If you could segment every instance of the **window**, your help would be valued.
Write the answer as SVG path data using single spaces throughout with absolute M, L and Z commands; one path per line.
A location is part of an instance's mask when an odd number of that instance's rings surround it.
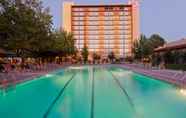
M 94 16 L 98 16 L 100 14 L 97 12 L 89 12 L 89 15 Z
M 103 26 L 104 29 L 107 30 L 113 29 L 113 26 Z
M 79 17 L 79 20 L 84 20 L 84 17 Z
M 90 52 L 94 52 L 96 50 L 92 49 L 89 49 Z
M 123 25 L 119 25 L 121 26 L 117 26 L 119 30 L 120 29 L 124 29 L 126 27 Z
M 110 30 L 111 31 L 104 31 L 104 34 L 114 34 L 114 31 Z
M 77 30 L 83 30 L 84 28 L 84 26 L 74 26 L 74 29 Z
M 79 40 L 79 44 L 83 44 L 84 42 L 84 40 Z
M 80 39 L 84 39 L 84 35 L 80 35 L 79 38 Z
M 98 45 L 94 45 L 90 44 L 89 47 L 89 48 L 94 49 L 94 48 L 98 48 Z
M 120 15 L 119 20 L 126 20 L 126 17 L 122 16 L 121 17 Z
M 82 21 L 77 21 L 73 22 L 73 25 L 84 25 L 84 22 Z
M 84 46 L 84 44 L 82 44 L 78 46 L 80 47 L 78 48 L 82 49 Z
M 110 40 L 109 43 L 112 44 L 114 43 L 114 40 Z
M 108 16 L 103 18 L 106 20 L 113 20 L 115 18 Z
M 119 12 L 120 17 L 121 16 L 125 15 L 125 13 L 123 12 Z
M 73 8 L 73 11 L 84 11 L 86 9 L 82 8 Z
M 99 32 L 97 31 L 88 31 L 88 34 L 99 34 Z
M 108 11 L 109 11 L 113 10 L 113 7 L 105 7 L 105 10 Z
M 79 39 L 79 35 L 74 35 L 75 40 L 76 39 Z
M 73 11 L 79 11 L 79 8 L 73 8 Z
M 126 17 L 127 16 L 132 14 L 129 12 L 125 12 Z
M 106 21 L 105 20 L 104 25 L 113 25 L 113 21 Z
M 87 29 L 91 30 L 95 30 L 98 29 L 98 26 L 87 26 Z
M 125 12 L 126 11 L 130 10 L 130 8 L 124 8 Z
M 88 39 L 94 39 L 92 40 L 96 39 L 99 39 L 99 36 L 97 35 L 88 35 Z
M 84 16 L 86 14 L 84 12 L 80 12 L 79 14 L 80 16 Z
M 130 31 L 125 31 L 126 34 L 130 34 L 132 32 Z
M 125 38 L 125 35 L 119 35 L 118 38 L 123 39 Z
M 105 39 L 104 41 L 107 46 L 110 42 L 109 39 Z
M 104 38 L 107 39 L 113 39 L 114 37 L 114 35 L 104 35 Z
M 99 8 L 89 8 L 88 11 L 99 11 Z
M 111 16 L 115 14 L 112 12 L 105 12 L 104 15 L 107 16 Z
M 79 25 L 79 22 L 73 22 L 73 25 Z
M 118 9 L 123 10 L 124 10 L 124 7 L 121 7 Z
M 73 20 L 79 20 L 79 17 L 73 17 Z
M 129 53 L 130 51 L 130 49 L 124 49 L 125 53 Z
M 97 17 L 87 17 L 88 20 L 99 20 L 99 18 Z
M 73 12 L 73 16 L 79 16 L 79 12 Z
M 99 25 L 99 22 L 93 21 L 88 21 L 87 24 L 90 25 Z
M 89 44 L 92 45 L 90 44 L 94 45 L 92 44 L 98 44 L 100 42 L 97 40 L 89 40 Z
M 76 35 L 83 35 L 84 33 L 84 31 L 73 31 L 73 34 Z

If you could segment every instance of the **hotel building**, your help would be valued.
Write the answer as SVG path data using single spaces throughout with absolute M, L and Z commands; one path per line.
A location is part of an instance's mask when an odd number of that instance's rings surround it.
M 103 56 L 107 56 L 110 52 L 114 52 L 116 56 L 123 57 L 127 57 L 132 55 L 132 45 L 135 40 L 138 39 L 140 33 L 139 32 L 139 10 L 137 2 L 132 2 L 128 4 L 123 4 L 115 5 L 117 4 L 109 5 L 77 5 L 72 2 L 63 2 L 62 25 L 62 29 L 68 32 L 72 32 L 73 33 L 75 38 L 76 38 L 76 45 L 77 49 L 81 51 L 84 46 L 88 47 L 89 52 L 95 52 L 102 55 Z

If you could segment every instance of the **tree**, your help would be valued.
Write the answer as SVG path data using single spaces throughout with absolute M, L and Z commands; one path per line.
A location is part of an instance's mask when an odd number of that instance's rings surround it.
M 135 43 L 134 41 L 134 45 L 133 48 L 134 58 L 138 60 L 143 60 L 141 59 L 146 58 L 151 59 L 152 54 L 153 56 L 154 49 L 160 46 L 163 46 L 166 42 L 163 38 L 156 34 L 154 34 L 149 38 L 148 39 L 145 35 L 141 35 L 139 41 L 138 39 Z
M 108 56 L 108 57 L 112 64 L 114 62 L 115 56 L 114 52 L 110 52 Z
M 143 58 L 149 58 L 149 56 L 153 51 L 153 49 L 150 44 L 150 40 L 148 38 L 147 39 L 145 35 L 141 35 L 139 41 L 138 39 L 135 43 L 134 41 L 134 45 L 133 48 L 134 58 L 140 60 Z
M 9 49 L 14 50 L 19 53 L 26 49 L 27 50 L 31 50 L 31 52 L 36 53 L 37 53 L 41 51 L 48 50 L 51 46 L 51 39 L 52 21 L 52 17 L 49 13 L 49 9 L 44 9 L 40 0 L 1 0 L 0 2 L 0 6 L 1 10 L 0 15 L 1 19 L 0 20 L 0 26 L 3 26 L 0 28 L 1 36 L 1 42 L 3 42 L 2 46 L 5 48 Z
M 83 46 L 85 47 L 82 49 L 82 54 L 84 62 L 85 64 L 87 62 L 89 53 L 88 50 L 87 46 Z
M 64 56 L 71 55 L 76 53 L 75 43 L 75 39 L 72 33 L 69 33 L 65 31 L 57 31 L 53 33 L 54 42 L 53 46 L 54 50 L 60 51 L 64 53 L 63 54 Z
M 157 34 L 152 34 L 154 35 L 150 35 L 152 36 L 148 39 L 151 41 L 151 45 L 152 45 L 154 49 L 164 45 L 166 43 L 165 39 L 161 37 L 161 36 Z
M 152 57 L 152 64 L 153 66 L 157 66 L 161 64 L 160 63 L 162 62 L 162 56 L 159 54 L 153 54 Z
M 93 60 L 95 64 L 95 60 L 96 61 L 101 59 L 100 55 L 98 55 L 98 54 L 94 52 L 93 55 Z
M 163 56 L 164 62 L 167 64 L 173 64 L 175 61 L 175 57 L 176 59 L 175 55 L 176 56 L 173 52 L 169 51 L 168 51 L 164 53 Z

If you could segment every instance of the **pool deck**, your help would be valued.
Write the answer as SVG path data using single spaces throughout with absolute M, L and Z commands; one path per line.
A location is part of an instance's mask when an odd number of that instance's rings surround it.
M 36 79 L 38 77 L 54 71 L 59 69 L 64 68 L 69 65 L 60 65 L 54 64 L 56 65 L 46 65 L 48 66 L 44 69 L 38 70 L 28 70 L 18 71 L 14 71 L 6 73 L 0 73 L 0 88 L 12 85 L 16 85 L 16 84 L 24 82 L 29 80 Z
M 145 68 L 136 64 L 109 64 L 101 65 L 97 64 L 99 65 L 93 65 L 96 66 L 116 66 L 131 70 L 137 73 L 138 73 L 155 78 L 175 85 L 182 88 L 186 88 L 186 72 L 184 71 L 179 71 L 163 69 L 157 69 Z M 0 88 L 1 88 L 3 84 L 3 78 L 5 78 L 4 80 L 8 80 L 9 81 L 5 83 L 11 84 L 15 84 L 30 80 L 31 80 L 38 77 L 61 68 L 67 67 L 70 65 L 57 65 L 51 69 L 50 67 L 46 70 L 37 71 L 31 72 L 33 71 L 27 72 L 16 72 L 4 73 L 0 73 Z M 81 65 L 72 65 L 75 66 L 83 66 Z
M 146 68 L 139 66 L 136 64 L 117 64 L 115 65 L 123 68 L 129 69 L 137 73 L 138 73 L 148 76 L 170 83 L 182 88 L 186 88 L 186 72 L 184 71 L 166 70 L 168 69 L 158 69 Z

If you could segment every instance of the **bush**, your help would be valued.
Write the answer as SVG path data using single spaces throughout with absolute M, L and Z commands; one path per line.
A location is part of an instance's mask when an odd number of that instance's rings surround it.
M 182 70 L 186 71 L 186 64 L 167 64 L 166 67 L 168 69 L 178 70 Z

